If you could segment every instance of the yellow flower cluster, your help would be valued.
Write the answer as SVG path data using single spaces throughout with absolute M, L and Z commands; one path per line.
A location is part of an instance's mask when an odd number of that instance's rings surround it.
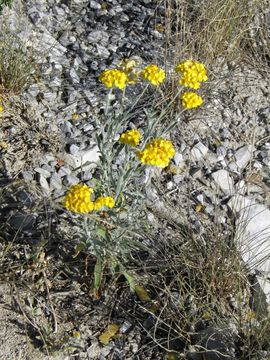
M 175 70 L 178 73 L 182 73 L 182 77 L 180 79 L 180 84 L 193 89 L 199 89 L 200 87 L 200 83 L 208 80 L 206 70 L 203 64 L 199 62 L 191 60 L 188 60 L 181 63 L 179 63 Z
M 128 77 L 126 73 L 123 71 L 116 69 L 110 69 L 102 72 L 99 77 L 100 81 L 108 88 L 114 88 L 112 87 L 118 88 L 122 90 L 124 89 L 128 81 Z
M 132 130 L 127 130 L 126 132 L 122 133 L 119 140 L 122 144 L 126 144 L 131 146 L 134 147 L 139 143 L 141 137 L 141 133 L 138 130 L 134 129 Z
M 93 189 L 84 184 L 76 184 L 78 185 L 73 185 L 69 190 L 68 194 L 65 197 L 64 201 L 64 205 L 67 209 L 68 210 L 79 213 L 86 213 L 94 210 L 94 204 L 91 200 L 91 196 L 93 192 Z
M 78 213 L 87 213 L 96 210 L 98 210 L 104 206 L 111 208 L 115 207 L 114 206 L 114 199 L 108 196 L 106 197 L 98 197 L 94 202 L 90 199 L 93 193 L 93 189 L 84 184 L 72 185 L 65 197 L 64 201 L 64 205 L 68 211 L 72 211 Z
M 185 92 L 181 95 L 182 105 L 183 107 L 189 109 L 195 108 L 203 104 L 203 100 L 199 95 L 194 92 Z
M 114 199 L 112 197 L 106 196 L 108 197 L 99 197 L 95 200 L 94 205 L 95 210 L 98 210 L 105 206 L 109 208 L 113 208 L 115 204 Z
M 151 64 L 147 66 L 141 71 L 138 69 L 136 60 L 131 59 L 123 59 L 117 68 L 105 70 L 100 74 L 99 78 L 102 83 L 108 88 L 118 88 L 123 90 L 127 84 L 136 84 L 139 75 L 143 80 L 149 81 L 152 85 L 158 86 L 164 81 L 165 77 L 165 72 L 155 64 Z
M 160 69 L 157 65 L 153 64 L 146 66 L 142 72 L 140 73 L 142 79 L 145 80 L 149 81 L 152 85 L 158 86 L 159 85 L 163 82 L 165 78 L 165 74 L 164 70 Z
M 171 141 L 160 138 L 158 138 L 153 140 L 149 143 L 146 146 L 143 151 L 138 151 L 136 154 L 138 159 L 144 164 L 154 165 L 163 168 L 167 166 L 168 166 L 169 162 L 173 156 L 174 156 L 175 152 L 173 145 Z

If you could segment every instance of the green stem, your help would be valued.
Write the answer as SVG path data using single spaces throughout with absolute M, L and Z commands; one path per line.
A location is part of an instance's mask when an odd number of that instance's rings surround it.
M 130 166 L 129 161 L 129 153 L 126 145 L 125 148 L 125 152 L 124 167 L 123 167 L 121 175 L 118 181 L 117 187 L 115 195 L 115 201 L 117 201 L 118 197 L 123 190 L 124 186 L 123 187 L 124 181 L 124 177 L 126 173 L 127 169 L 125 168 L 128 166 Z
M 168 125 L 163 131 L 162 129 L 162 134 L 164 134 L 164 135 L 174 128 L 179 122 L 180 120 L 180 115 L 184 113 L 186 109 L 183 109 L 179 114 L 178 118 L 176 118 L 178 119 Z
M 149 84 L 147 84 L 144 88 L 143 90 L 134 103 L 129 110 L 128 113 L 132 113 L 133 110 L 138 103 L 142 98 L 146 92 L 147 88 L 148 90 Z
M 123 265 L 119 262 L 118 263 L 118 264 L 120 271 L 124 276 L 128 282 L 131 292 L 134 292 L 135 290 L 136 283 L 134 277 L 130 274 L 129 274 Z
M 107 94 L 105 109 L 105 115 L 107 116 L 110 106 L 112 92 L 113 88 L 111 88 Z
M 166 110 L 163 112 L 162 110 L 161 113 L 153 123 L 149 125 L 151 126 L 149 128 L 146 133 L 145 131 L 145 136 L 143 146 L 143 148 L 151 136 L 152 138 L 153 136 L 153 132 L 159 123 L 162 119 L 166 118 L 171 106 L 176 99 L 180 94 L 182 90 L 183 89 L 179 89 L 179 90 L 166 107 Z M 161 130 L 160 133 L 159 137 L 160 136 L 166 133 L 167 131 L 166 127 L 164 132 L 164 130 Z M 171 128 L 171 122 L 167 127 Z
M 121 102 L 120 106 L 121 104 L 121 113 L 123 113 L 124 109 L 124 103 L 125 99 L 126 87 L 123 89 Z

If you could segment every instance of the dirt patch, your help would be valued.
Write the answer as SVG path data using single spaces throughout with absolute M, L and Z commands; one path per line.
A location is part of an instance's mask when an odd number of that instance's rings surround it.
M 49 360 L 50 358 L 45 356 L 38 350 L 34 347 L 30 340 L 26 323 L 23 315 L 16 311 L 14 307 L 14 301 L 9 284 L 0 284 L 0 289 L 0 356 L 1 360 L 15 360 L 26 359 L 33 360 L 31 359 Z M 64 357 L 60 358 L 64 360 Z

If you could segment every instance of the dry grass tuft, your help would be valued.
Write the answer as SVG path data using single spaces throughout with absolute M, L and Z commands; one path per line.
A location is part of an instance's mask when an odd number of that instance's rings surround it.
M 203 62 L 208 67 L 214 69 L 226 62 L 239 62 L 244 56 L 243 46 L 250 37 L 250 32 L 254 27 L 258 27 L 256 31 L 261 33 L 267 31 L 258 22 L 254 24 L 254 18 L 260 11 L 262 7 L 262 2 L 256 0 L 252 2 L 248 0 L 237 1 L 231 0 L 224 1 L 218 0 L 207 0 L 198 2 L 194 1 L 178 0 L 174 1 L 166 0 L 166 21 L 165 25 L 166 41 L 166 51 L 165 58 L 170 59 L 175 66 L 180 59 L 191 58 L 197 59 Z
M 249 36 L 245 38 L 243 42 L 243 46 L 246 52 L 247 56 L 247 60 L 255 67 L 262 71 L 269 72 L 270 58 L 270 26 L 269 28 L 270 14 L 269 1 L 256 1 L 256 10 L 253 15 L 253 25 L 249 32 Z
M 150 307 L 149 314 L 152 318 L 152 326 L 146 329 L 148 336 L 159 346 L 169 352 L 173 351 L 179 354 L 204 353 L 207 337 L 211 338 L 213 331 L 222 332 L 226 344 L 230 344 L 236 349 L 237 359 L 245 359 L 255 360 L 262 359 L 263 351 L 269 351 L 270 345 L 268 337 L 269 325 L 269 316 L 263 312 L 264 307 L 260 306 L 254 309 L 250 302 L 254 296 L 247 269 L 243 265 L 241 258 L 233 242 L 233 232 L 226 233 L 214 225 L 212 229 L 209 228 L 204 235 L 195 234 L 192 230 L 180 236 L 172 229 L 171 237 L 159 237 L 152 259 L 148 259 L 143 266 L 147 269 L 144 277 L 145 281 L 144 285 L 151 295 L 156 308 Z
M 6 98 L 12 95 L 19 95 L 33 80 L 33 75 L 37 72 L 37 67 L 34 53 L 28 45 L 17 36 L 3 20 L 0 26 L 0 98 Z

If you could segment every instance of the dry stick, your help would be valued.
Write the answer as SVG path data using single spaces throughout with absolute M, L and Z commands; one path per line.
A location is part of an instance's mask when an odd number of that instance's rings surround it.
M 53 333 L 57 333 L 58 329 L 57 319 L 56 316 L 53 305 L 52 304 L 50 296 L 49 288 L 47 282 L 47 277 L 44 271 L 42 271 L 42 273 L 45 279 L 45 283 L 46 287 L 47 295 L 51 310 L 52 315 L 53 317 L 54 325 L 54 329 Z

